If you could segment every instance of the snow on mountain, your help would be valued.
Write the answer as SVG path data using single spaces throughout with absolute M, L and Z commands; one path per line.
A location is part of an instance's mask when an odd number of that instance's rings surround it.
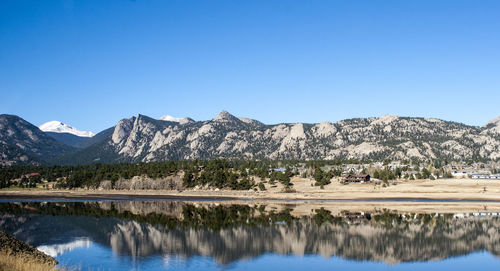
M 194 120 L 191 119 L 186 117 L 187 118 L 176 118 L 172 116 L 168 115 L 166 115 L 159 118 L 159 120 L 174 122 L 176 122 L 182 124 L 188 123 Z
M 67 133 L 82 137 L 92 137 L 95 135 L 93 132 L 87 131 L 81 131 L 75 128 L 63 123 L 59 121 L 50 121 L 48 122 L 43 124 L 38 127 L 41 130 L 45 132 L 66 133 Z
M 179 122 L 183 119 L 181 118 L 176 118 L 172 116 L 168 115 L 166 115 L 159 118 L 161 120 L 175 122 Z
M 66 243 L 61 244 L 43 245 L 37 247 L 37 249 L 52 257 L 56 257 L 65 253 L 73 250 L 79 248 L 89 248 L 92 244 L 92 242 L 87 238 L 81 238 L 83 239 L 76 240 Z

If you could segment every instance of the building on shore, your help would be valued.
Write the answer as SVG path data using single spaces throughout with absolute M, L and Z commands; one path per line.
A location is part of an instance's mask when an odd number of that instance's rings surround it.
M 350 183 L 366 183 L 371 181 L 370 175 L 368 174 L 348 174 L 344 176 L 344 181 Z
M 471 174 L 471 178 L 476 179 L 495 179 L 500 180 L 500 174 L 479 174 L 475 173 L 477 174 Z

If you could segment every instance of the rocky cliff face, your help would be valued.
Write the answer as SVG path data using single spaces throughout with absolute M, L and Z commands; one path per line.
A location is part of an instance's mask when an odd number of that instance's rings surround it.
M 40 130 L 40 129 L 19 117 L 12 115 L 0 114 L 0 165 L 27 164 L 39 164 L 45 160 L 49 160 L 66 153 L 72 152 L 74 148 L 60 143 Z
M 302 123 L 267 125 L 255 120 L 235 117 L 224 110 L 211 120 L 203 121 L 176 122 L 157 120 L 141 115 L 120 121 L 114 128 L 112 135 L 102 142 L 100 147 L 90 152 L 84 150 L 86 159 L 77 156 L 73 159 L 79 162 L 103 161 L 102 157 L 113 157 L 114 161 L 103 162 L 130 161 L 141 161 L 145 162 L 175 159 L 200 159 L 222 157 L 257 159 L 400 159 L 445 159 L 462 160 L 466 159 L 481 160 L 495 160 L 500 158 L 500 120 L 494 121 L 483 127 L 468 126 L 463 124 L 436 119 L 401 117 L 388 115 L 377 118 L 365 118 L 344 120 L 334 123 L 324 122 L 316 124 L 308 124 Z
M 494 134 L 498 135 L 499 133 L 500 135 L 500 117 L 497 118 L 488 122 L 489 123 L 482 128 L 485 128 L 485 133 Z

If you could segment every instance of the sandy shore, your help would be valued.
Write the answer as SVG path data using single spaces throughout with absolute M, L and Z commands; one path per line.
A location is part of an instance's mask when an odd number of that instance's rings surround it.
M 387 187 L 371 184 L 351 184 L 345 185 L 335 181 L 321 189 L 316 186 L 311 186 L 313 180 L 300 178 L 293 178 L 295 193 L 282 193 L 282 186 L 272 187 L 266 184 L 267 191 L 201 190 L 188 189 L 181 192 L 169 190 L 88 190 L 84 189 L 68 190 L 41 190 L 36 189 L 30 190 L 26 189 L 18 190 L 0 190 L 0 200 L 6 200 L 18 198 L 29 198 L 33 199 L 42 198 L 67 199 L 93 199 L 97 200 L 106 199 L 132 199 L 136 198 L 155 199 L 205 199 L 209 200 L 238 199 L 299 200 L 420 200 L 426 199 L 431 200 L 488 201 L 500 201 L 500 180 L 452 179 L 401 181 L 397 181 Z

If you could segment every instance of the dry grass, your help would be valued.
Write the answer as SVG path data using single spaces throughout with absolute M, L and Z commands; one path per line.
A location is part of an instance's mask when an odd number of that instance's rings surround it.
M 0 270 L 39 270 L 55 270 L 55 266 L 57 265 L 57 261 L 53 258 L 41 252 L 35 248 L 9 235 L 2 231 L 0 231 Z
M 34 260 L 26 259 L 28 257 L 21 257 L 13 255 L 8 252 L 2 251 L 0 254 L 0 270 L 4 271 L 40 271 L 53 270 L 57 270 L 54 264 L 42 263 L 38 261 Z

